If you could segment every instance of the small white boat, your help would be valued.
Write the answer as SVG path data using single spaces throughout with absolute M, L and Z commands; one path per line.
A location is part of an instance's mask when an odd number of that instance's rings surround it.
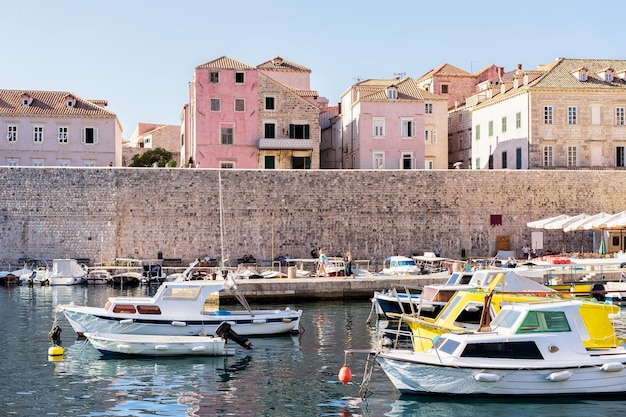
M 300 332 L 300 321 L 302 310 L 293 310 L 289 308 L 272 310 L 251 310 L 241 294 L 237 292 L 235 281 L 231 276 L 224 280 L 221 276 L 216 280 L 203 280 L 163 282 L 152 297 L 139 297 L 131 296 L 109 297 L 104 307 L 77 306 L 73 304 L 57 305 L 58 310 L 62 311 L 79 337 L 86 333 L 114 333 L 168 335 L 185 335 L 214 334 L 221 323 L 228 322 L 236 334 L 244 336 L 257 336 L 296 333 Z M 233 291 L 245 309 L 241 310 L 222 310 L 205 306 L 205 301 L 212 295 L 216 295 L 222 290 Z M 184 274 L 188 276 L 192 266 Z
M 85 333 L 85 336 L 96 349 L 105 355 L 118 354 L 140 356 L 231 356 L 235 354 L 235 348 L 228 348 L 226 339 L 218 336 L 180 336 L 146 335 L 103 333 Z
M 111 274 L 108 270 L 104 269 L 94 269 L 89 271 L 87 276 L 85 279 L 85 283 L 89 285 L 97 285 L 110 284 L 113 278 Z
M 80 265 L 76 259 L 53 259 L 53 265 L 48 277 L 48 283 L 50 286 L 61 285 L 75 285 L 82 284 L 87 275 L 87 269 L 84 265 Z
M 384 267 L 380 273 L 382 275 L 413 275 L 420 274 L 420 269 L 417 265 L 414 259 L 408 257 L 402 256 L 392 256 L 385 259 L 385 263 Z
M 620 308 L 610 304 L 598 308 L 593 318 L 593 328 L 588 328 L 581 314 L 582 300 L 544 300 L 535 302 L 503 305 L 493 322 L 483 321 L 477 331 L 458 331 L 441 334 L 434 342 L 434 346 L 426 351 L 419 351 L 402 347 L 382 347 L 376 353 L 376 359 L 397 390 L 402 394 L 428 395 L 491 396 L 593 396 L 626 392 L 626 350 L 617 336 L 610 319 Z

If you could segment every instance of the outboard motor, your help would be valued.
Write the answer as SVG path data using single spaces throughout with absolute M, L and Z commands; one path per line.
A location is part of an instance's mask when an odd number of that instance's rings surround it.
M 591 297 L 595 298 L 598 301 L 602 302 L 606 301 L 606 291 L 604 285 L 599 283 L 596 283 L 592 285 L 590 292 Z
M 228 339 L 232 340 L 244 348 L 248 350 L 252 349 L 252 344 L 246 339 L 241 337 L 232 329 L 230 324 L 226 322 L 222 322 L 216 329 L 216 334 L 224 339 Z

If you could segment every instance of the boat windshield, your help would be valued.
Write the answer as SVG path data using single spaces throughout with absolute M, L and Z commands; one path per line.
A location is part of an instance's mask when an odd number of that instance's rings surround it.
M 193 300 L 197 299 L 201 291 L 201 287 L 178 288 L 180 287 L 168 287 L 165 291 L 163 295 L 163 299 Z
M 501 328 L 511 328 L 518 318 L 520 316 L 520 312 L 515 310 L 502 309 L 493 321 L 491 326 L 494 328 L 500 327 Z

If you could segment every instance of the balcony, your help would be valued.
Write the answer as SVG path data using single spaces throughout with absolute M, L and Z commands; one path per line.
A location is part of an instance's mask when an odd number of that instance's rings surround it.
M 258 144 L 259 150 L 290 150 L 288 149 L 297 150 L 313 150 L 314 144 L 312 139 L 300 139 L 278 138 L 259 138 Z

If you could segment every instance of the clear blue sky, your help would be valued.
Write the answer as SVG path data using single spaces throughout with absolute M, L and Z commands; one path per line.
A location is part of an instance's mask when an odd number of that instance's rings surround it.
M 626 59 L 623 30 L 623 13 L 602 3 L 588 4 L 531 0 L 522 3 L 487 1 L 473 2 L 458 0 L 433 2 L 407 1 L 331 0 L 308 1 L 292 0 L 240 1 L 192 0 L 167 1 L 157 0 L 29 0 L 5 2 L 1 7 L 3 40 L 0 70 L 0 89 L 17 89 L 69 91 L 87 99 L 107 99 L 111 110 L 117 114 L 124 129 L 123 137 L 127 138 L 138 122 L 179 124 L 179 112 L 188 99 L 187 87 L 195 66 L 226 55 L 251 65 L 257 65 L 277 55 L 312 69 L 311 87 L 336 105 L 341 94 L 358 78 L 391 78 L 398 72 L 416 78 L 447 62 L 470 72 L 494 64 L 511 71 L 519 62 L 526 69 L 550 62 L 558 57 L 577 58 Z

